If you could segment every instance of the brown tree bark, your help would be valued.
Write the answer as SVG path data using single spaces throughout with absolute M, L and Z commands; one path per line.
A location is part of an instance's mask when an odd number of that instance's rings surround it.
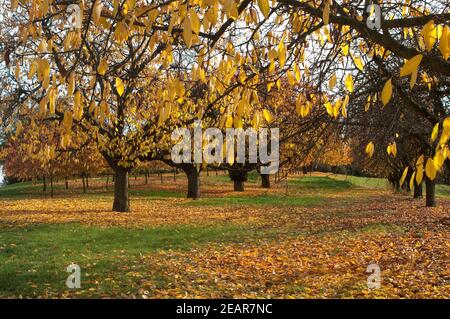
M 229 174 L 230 178 L 234 183 L 234 191 L 239 192 L 243 192 L 244 190 L 244 182 L 248 181 L 247 180 L 247 171 L 241 170 L 229 170 Z
M 244 192 L 245 188 L 244 190 L 244 181 L 239 180 L 235 180 L 233 181 L 234 183 L 234 191 L 237 192 Z
M 82 181 L 83 193 L 86 193 L 86 183 L 84 173 L 82 173 L 81 178 L 82 176 Z
M 419 186 L 414 180 L 414 197 L 412 198 L 421 198 L 423 197 L 422 184 L 422 182 Z
M 43 175 L 43 191 L 45 192 L 47 188 L 46 179 L 45 175 L 44 177 Z
M 188 180 L 188 185 L 187 198 L 196 199 L 200 198 L 200 182 L 199 173 L 194 165 L 188 164 L 184 165 L 183 164 L 182 170 L 186 173 Z
M 65 180 L 65 189 L 68 190 L 69 189 L 68 178 L 66 175 Z
M 53 180 L 53 175 L 50 175 L 50 188 L 51 190 L 50 195 L 52 199 L 54 195 Z
M 435 191 L 435 181 L 431 181 L 428 177 L 425 177 L 426 185 L 426 207 L 434 207 L 436 206 Z
M 262 174 L 260 175 L 261 177 L 261 187 L 264 188 L 270 188 L 270 175 L 266 174 Z
M 120 212 L 128 212 L 130 209 L 129 201 L 128 184 L 128 170 L 122 167 L 118 167 L 114 169 L 115 174 L 114 193 L 113 211 Z

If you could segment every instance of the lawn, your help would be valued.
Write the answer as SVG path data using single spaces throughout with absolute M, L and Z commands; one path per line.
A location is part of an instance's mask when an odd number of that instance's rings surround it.
M 268 190 L 259 188 L 259 178 L 254 176 L 247 182 L 245 193 L 234 193 L 227 176 L 211 174 L 202 178 L 202 199 L 190 200 L 184 198 L 186 183 L 181 174 L 174 179 L 166 175 L 163 182 L 154 175 L 146 185 L 143 178 L 131 179 L 131 213 L 111 213 L 112 198 L 111 187 L 107 190 L 102 179 L 93 179 L 86 194 L 82 194 L 80 181 L 70 181 L 70 189 L 65 191 L 62 181 L 56 183 L 54 199 L 43 192 L 40 185 L 23 183 L 0 188 L 0 297 L 65 298 L 81 297 L 164 298 L 184 297 L 227 298 L 245 297 L 258 298 L 301 298 L 394 297 L 409 298 L 448 297 L 450 293 L 448 279 L 448 208 L 450 203 L 446 197 L 438 197 L 439 207 L 426 209 L 423 202 L 402 194 L 393 194 L 383 186 L 382 181 L 333 175 L 293 176 Z M 383 279 L 380 290 L 367 289 L 366 267 L 374 261 L 381 266 Z M 81 289 L 70 289 L 65 286 L 66 266 L 77 263 L 81 269 Z

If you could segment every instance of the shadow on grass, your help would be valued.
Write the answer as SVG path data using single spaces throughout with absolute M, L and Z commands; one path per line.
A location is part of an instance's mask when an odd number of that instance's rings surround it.
M 296 196 L 274 195 L 259 195 L 257 196 L 248 196 L 244 197 L 238 196 L 208 198 L 206 198 L 185 202 L 180 205 L 186 206 L 211 206 L 215 207 L 228 206 L 240 206 L 244 205 L 265 206 L 294 206 L 307 207 L 322 203 L 323 201 L 322 197 L 318 196 Z
M 335 180 L 327 177 L 307 176 L 296 178 L 289 180 L 289 186 L 293 186 L 298 189 L 312 190 L 325 191 L 341 191 L 350 189 L 353 185 L 350 182 L 346 181 Z
M 56 293 L 66 291 L 65 281 L 68 275 L 65 268 L 72 263 L 77 263 L 81 268 L 83 289 L 101 286 L 105 277 L 114 276 L 119 280 L 127 266 L 139 267 L 138 259 L 143 255 L 156 252 L 160 250 L 187 250 L 202 244 L 217 242 L 224 243 L 241 242 L 262 236 L 262 231 L 248 227 L 232 225 L 168 227 L 142 228 L 99 227 L 85 226 L 77 224 L 66 224 L 62 225 L 38 225 L 22 228 L 2 229 L 0 233 L 0 297 L 21 296 L 33 297 L 42 294 L 47 288 Z

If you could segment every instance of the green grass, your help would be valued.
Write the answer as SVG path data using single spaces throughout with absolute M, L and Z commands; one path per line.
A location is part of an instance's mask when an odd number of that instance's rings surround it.
M 104 228 L 100 227 L 84 226 L 77 224 L 65 224 L 63 225 L 39 225 L 23 228 L 1 229 L 0 236 L 0 297 L 17 296 L 32 296 L 41 294 L 47 286 L 53 291 L 62 292 L 68 290 L 65 285 L 65 280 L 68 275 L 65 268 L 72 262 L 81 266 L 83 290 L 95 287 L 96 293 L 108 292 L 108 283 L 102 279 L 112 276 L 120 283 L 127 284 L 126 273 L 131 270 L 145 272 L 139 262 L 139 256 L 158 251 L 162 249 L 185 250 L 205 243 L 218 242 L 222 243 L 242 241 L 263 235 L 260 231 L 242 226 L 230 225 L 169 227 L 141 228 L 143 229 L 114 227 Z M 97 279 L 99 284 L 94 283 Z
M 30 195 L 31 193 L 35 193 L 42 192 L 42 188 L 43 188 L 42 184 L 39 184 L 35 185 L 31 182 L 20 182 L 22 183 L 17 183 L 9 185 L 0 186 L 0 197 L 22 197 L 25 195 Z
M 352 185 L 360 187 L 375 188 L 385 189 L 389 187 L 387 180 L 383 178 L 377 178 L 361 177 L 346 175 L 341 175 L 333 174 L 328 177 L 328 178 L 339 181 L 344 181 L 349 183 Z
M 441 184 L 436 186 L 436 195 L 448 198 L 450 198 L 450 185 L 443 185 Z
M 328 176 L 328 178 L 341 181 L 346 181 L 350 183 L 355 186 L 362 187 L 372 188 L 387 189 L 390 187 L 388 181 L 383 178 L 377 178 L 361 177 L 341 175 L 337 175 L 333 174 L 333 175 Z M 438 184 L 436 187 L 436 196 L 446 197 L 450 198 L 450 185 Z
M 289 180 L 289 185 L 295 187 L 299 189 L 323 191 L 341 191 L 351 189 L 352 185 L 349 181 L 345 181 L 337 180 L 326 177 L 315 177 L 305 176 Z
M 322 203 L 322 198 L 319 196 L 297 196 L 275 195 L 259 195 L 257 196 L 233 196 L 227 197 L 205 198 L 182 203 L 182 205 L 189 206 L 210 206 L 214 207 L 233 206 L 245 206 L 249 205 L 260 206 L 295 206 L 306 207 Z

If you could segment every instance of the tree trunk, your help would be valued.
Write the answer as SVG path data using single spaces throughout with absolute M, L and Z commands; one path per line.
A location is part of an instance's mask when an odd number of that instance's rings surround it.
M 109 176 L 107 176 L 106 183 L 106 190 L 108 190 L 109 178 Z
M 244 190 L 244 181 L 239 180 L 235 180 L 233 181 L 234 183 L 234 191 L 239 192 L 243 192 Z
M 113 211 L 120 212 L 128 212 L 130 209 L 129 201 L 128 186 L 128 172 L 125 168 L 119 167 L 115 169 L 114 197 Z
M 239 192 L 243 192 L 244 190 L 244 182 L 247 181 L 247 172 L 243 170 L 229 170 L 229 174 L 230 178 L 234 183 L 234 191 Z
M 422 186 L 422 182 L 419 186 L 414 180 L 414 198 L 421 198 L 423 197 Z
M 54 194 L 53 183 L 53 177 L 54 176 L 50 175 L 50 186 L 51 190 L 50 195 L 52 199 Z
M 148 172 L 145 172 L 145 185 L 149 184 L 148 183 Z
M 65 180 L 65 189 L 68 190 L 69 189 L 68 178 L 66 175 Z
M 164 174 L 160 173 L 161 184 L 163 184 L 163 175 Z
M 86 188 L 89 188 L 89 175 L 88 173 L 85 177 L 86 181 Z
M 46 182 L 46 178 L 47 177 L 43 176 L 43 191 L 45 192 L 47 188 Z
M 82 179 L 83 193 L 86 193 L 86 183 L 84 173 L 82 173 Z
M 400 181 L 397 179 L 395 179 L 394 184 L 394 191 L 395 193 L 399 193 L 401 192 Z
M 266 174 L 262 174 L 260 175 L 261 177 L 261 187 L 264 188 L 270 188 L 270 175 Z
M 436 206 L 435 193 L 435 181 L 431 181 L 428 177 L 425 177 L 426 183 L 426 207 L 434 207 Z
M 190 165 L 189 164 L 183 167 L 182 168 L 185 173 L 186 173 L 188 180 L 188 185 L 187 198 L 196 199 L 200 198 L 200 183 L 199 172 L 197 172 L 196 166 Z

